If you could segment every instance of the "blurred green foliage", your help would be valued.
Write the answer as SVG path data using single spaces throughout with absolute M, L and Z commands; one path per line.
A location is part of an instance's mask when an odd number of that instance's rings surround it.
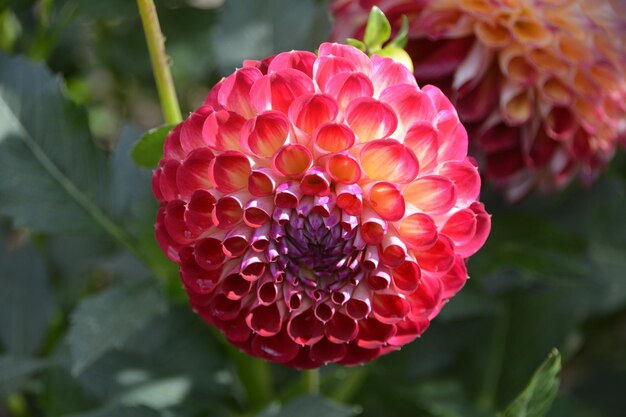
M 626 339 L 626 159 L 622 153 L 590 190 L 573 185 L 559 195 L 533 195 L 515 207 L 505 204 L 496 191 L 486 188 L 483 198 L 493 218 L 493 232 L 486 246 L 469 262 L 471 281 L 445 308 L 421 339 L 372 363 L 356 368 L 327 367 L 322 370 L 321 397 L 302 396 L 305 390 L 297 372 L 272 364 L 271 377 L 251 359 L 237 354 L 188 308 L 173 265 L 163 257 L 152 236 L 156 204 L 150 193 L 150 170 L 137 167 L 128 155 L 143 131 L 162 123 L 142 31 L 134 0 L 0 0 L 0 269 L 0 416 L 146 417 L 263 416 L 404 416 L 445 417 L 519 416 L 540 417 L 548 407 L 558 371 L 554 354 L 535 372 L 555 346 L 562 353 L 561 385 L 549 417 L 621 417 L 626 406 Z M 261 58 L 283 49 L 313 49 L 327 37 L 330 26 L 324 1 L 164 0 L 157 2 L 181 104 L 185 114 L 201 104 L 211 85 L 247 58 Z

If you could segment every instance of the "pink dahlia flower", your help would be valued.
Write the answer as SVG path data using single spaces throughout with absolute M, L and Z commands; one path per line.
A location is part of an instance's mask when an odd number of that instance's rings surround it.
M 428 85 L 420 89 L 409 70 L 389 59 L 369 57 L 353 47 L 328 43 L 320 45 L 319 54 L 294 50 L 260 61 L 246 61 L 243 67 L 221 81 L 209 92 L 206 102 L 170 133 L 164 147 L 164 156 L 153 176 L 153 192 L 160 202 L 156 226 L 156 238 L 170 259 L 179 264 L 182 283 L 194 308 L 203 319 L 220 329 L 230 342 L 251 355 L 299 368 L 312 368 L 332 362 L 348 365 L 363 363 L 402 346 L 419 336 L 445 303 L 465 284 L 467 274 L 464 260 L 483 246 L 490 229 L 490 217 L 478 199 L 481 184 L 477 168 L 467 156 L 467 136 L 452 105 L 439 89 Z
M 481 165 L 485 165 L 487 177 L 504 190 L 512 201 L 518 199 L 536 187 L 543 191 L 559 190 L 577 175 L 586 184 L 590 183 L 610 160 L 626 130 L 626 25 L 622 0 L 334 0 L 331 6 L 336 18 L 333 38 L 360 37 L 372 4 L 379 5 L 397 30 L 403 13 L 410 19 L 408 51 L 413 58 L 417 82 L 437 85 L 451 98 L 469 131 L 472 145 L 477 148 Z

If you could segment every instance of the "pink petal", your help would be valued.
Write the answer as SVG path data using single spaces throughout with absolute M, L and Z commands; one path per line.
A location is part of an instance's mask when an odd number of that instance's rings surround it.
M 430 172 L 437 166 L 438 148 L 438 134 L 435 128 L 431 122 L 424 121 L 420 122 L 419 121 L 411 125 L 405 136 L 404 143 L 408 148 L 412 150 L 419 162 L 418 166 L 423 173 Z
M 272 109 L 287 114 L 289 108 L 295 99 L 304 94 L 311 93 L 315 91 L 312 79 L 300 71 L 293 69 L 284 69 L 277 72 L 273 72 L 263 77 L 255 82 L 250 91 L 250 95 L 252 103 L 255 109 L 260 112 Z
M 364 171 L 371 180 L 383 180 L 398 183 L 408 183 L 415 179 L 419 170 L 419 164 L 415 155 L 411 149 L 404 145 L 393 139 L 384 139 L 382 140 L 375 140 L 367 143 L 361 150 L 359 158 Z
M 360 214 L 362 209 L 362 190 L 358 185 L 354 184 L 347 185 L 340 183 L 335 185 L 335 191 L 337 198 L 336 205 L 349 215 L 356 216 Z
M 216 201 L 215 197 L 207 190 L 201 189 L 195 191 L 191 196 L 184 217 L 185 223 L 191 232 L 198 235 L 203 233 L 213 225 L 212 214 Z
M 281 329 L 282 320 L 280 311 L 275 303 L 270 305 L 259 305 L 250 310 L 246 318 L 246 321 L 249 327 L 260 336 L 265 337 L 276 335 Z
M 398 229 L 398 233 L 409 246 L 416 250 L 424 250 L 433 246 L 437 240 L 438 234 L 436 225 L 431 217 L 422 213 L 415 213 L 408 216 L 401 221 Z
M 383 58 L 377 55 L 372 56 L 373 70 L 371 78 L 376 90 L 379 94 L 386 88 L 394 85 L 403 84 L 418 86 L 413 75 L 405 66 L 389 58 Z
M 233 300 L 237 300 L 241 299 L 249 293 L 251 286 L 251 282 L 245 280 L 241 274 L 236 273 L 232 273 L 223 278 L 220 283 L 220 291 L 229 299 Z
M 361 215 L 361 222 L 360 233 L 364 241 L 369 244 L 377 244 L 381 243 L 387 230 L 388 224 L 369 208 L 365 207 Z
M 313 134 L 317 127 L 325 123 L 334 121 L 338 113 L 338 108 L 337 104 L 332 96 L 325 94 L 305 94 L 297 98 L 291 105 L 288 112 L 289 118 L 293 125 L 302 131 L 308 134 Z
M 304 173 L 311 167 L 313 160 L 313 156 L 307 147 L 299 144 L 287 144 L 277 150 L 272 158 L 272 168 L 282 175 L 291 178 L 301 178 Z
M 226 151 L 215 158 L 212 169 L 210 173 L 211 182 L 215 184 L 215 188 L 220 191 L 226 193 L 237 191 L 247 186 L 248 178 L 251 173 L 251 167 L 250 162 L 247 157 L 243 153 L 235 151 Z
M 257 68 L 251 67 L 239 69 L 225 79 L 220 88 L 218 95 L 218 103 L 228 110 L 232 111 L 246 118 L 254 116 L 256 112 L 252 104 L 250 96 L 250 90 L 255 81 L 261 78 L 263 75 Z
M 317 150 L 321 152 L 329 153 L 340 152 L 349 149 L 355 143 L 355 136 L 351 129 L 347 125 L 338 123 L 327 123 L 318 127 L 313 136 L 313 140 Z
M 330 342 L 328 339 L 324 338 L 311 347 L 310 354 L 311 360 L 320 364 L 324 364 L 338 361 L 344 358 L 347 352 L 347 348 L 346 344 L 338 344 Z
M 316 318 L 312 308 L 309 308 L 302 313 L 292 317 L 287 326 L 287 332 L 294 342 L 303 345 L 312 345 L 319 341 L 323 337 L 324 331 L 324 324 Z
M 358 331 L 358 325 L 356 320 L 341 313 L 336 313 L 330 321 L 325 325 L 325 335 L 332 343 L 344 343 L 354 339 L 357 335 Z
M 439 146 L 438 153 L 439 153 L 438 160 L 441 162 L 449 160 L 464 160 L 467 154 L 468 148 L 468 138 L 466 129 L 459 121 L 458 117 L 455 112 L 445 111 L 439 113 L 437 117 L 438 141 Z
M 244 126 L 240 134 L 240 140 L 243 149 L 251 151 L 255 156 L 270 158 L 287 140 L 290 129 L 290 124 L 288 119 L 283 113 L 276 111 L 267 111 L 254 118 L 248 120 Z
M 395 221 L 399 220 L 404 216 L 405 210 L 405 203 L 401 193 L 397 186 L 395 184 L 388 182 L 377 182 L 370 188 L 368 195 L 368 202 L 370 207 L 379 214 L 382 219 L 389 221 Z
M 336 98 L 338 105 L 344 112 L 350 102 L 357 98 L 364 97 L 372 97 L 374 92 L 374 88 L 370 79 L 365 74 L 357 72 L 344 72 L 336 75 L 329 79 L 325 87 L 325 92 Z
M 319 46 L 318 55 L 320 57 L 325 57 L 329 56 L 336 57 L 341 57 L 346 59 L 354 65 L 356 71 L 362 72 L 369 76 L 371 74 L 372 64 L 371 60 L 366 54 L 354 47 L 348 45 L 337 43 L 324 43 Z
M 421 269 L 433 273 L 445 273 L 451 269 L 454 263 L 455 255 L 454 245 L 446 236 L 439 235 L 438 239 L 435 244 L 427 250 L 415 253 L 416 258 Z
M 253 170 L 248 178 L 248 190 L 253 196 L 258 197 L 268 196 L 273 194 L 277 185 L 277 181 L 273 172 L 273 171 L 267 168 L 262 168 L 260 169 Z
M 453 182 L 457 191 L 457 198 L 460 202 L 467 203 L 475 201 L 478 197 L 480 192 L 481 182 L 477 168 L 467 160 L 461 161 L 449 161 L 444 163 L 438 170 L 438 174 L 448 178 Z
M 179 193 L 177 183 L 177 172 L 180 167 L 178 160 L 172 159 L 161 161 L 161 174 L 158 176 L 159 180 L 159 190 L 164 199 L 167 201 L 178 199 Z
M 288 362 L 292 360 L 297 356 L 301 349 L 299 345 L 294 342 L 285 329 L 284 329 L 275 335 L 270 337 L 263 337 L 259 335 L 253 336 L 251 344 L 251 350 L 254 355 L 269 360 L 280 363 Z
M 441 281 L 439 279 L 425 275 L 424 274 L 416 291 L 407 297 L 411 305 L 411 314 L 419 320 L 430 319 L 432 312 L 438 308 L 442 300 L 443 289 Z
M 476 230 L 472 239 L 457 248 L 457 253 L 465 258 L 469 257 L 478 251 L 483 246 L 487 239 L 491 229 L 491 216 L 486 212 L 482 203 L 476 202 L 470 205 L 470 209 L 475 213 L 476 219 Z
M 192 241 L 194 237 L 190 230 L 188 229 L 184 220 L 185 207 L 185 203 L 179 200 L 173 200 L 168 203 L 166 207 L 164 219 L 164 225 L 167 232 L 172 239 L 179 244 L 183 245 L 188 244 Z
M 451 180 L 446 177 L 435 175 L 430 175 L 419 178 L 407 186 L 403 191 L 403 195 L 407 203 L 411 204 L 420 210 L 432 214 L 442 214 L 447 212 L 455 205 L 457 198 L 457 192 L 455 187 Z
M 395 288 L 407 294 L 413 293 L 418 286 L 421 277 L 421 271 L 418 265 L 413 261 L 409 260 L 405 260 L 402 264 L 397 267 L 392 269 L 392 278 Z
M 208 146 L 217 150 L 240 150 L 240 142 L 239 135 L 246 121 L 243 117 L 236 113 L 223 110 L 220 110 L 209 115 L 204 123 L 202 133 L 204 140 Z
M 359 321 L 359 334 L 356 340 L 357 345 L 362 348 L 371 349 L 384 346 L 389 338 L 395 334 L 396 328 L 391 324 L 385 324 L 372 317 L 367 318 Z
M 376 293 L 372 300 L 372 310 L 375 318 L 382 323 L 389 324 L 394 324 L 404 319 L 410 311 L 410 306 L 408 301 L 402 296 L 396 294 Z
M 437 113 L 434 104 L 429 95 L 419 90 L 417 86 L 402 84 L 389 87 L 382 92 L 379 99 L 390 106 L 399 118 L 399 130 L 403 132 L 413 123 L 417 121 L 425 121 L 429 122 L 434 120 Z
M 352 156 L 346 153 L 338 153 L 331 156 L 326 162 L 326 170 L 332 179 L 338 183 L 347 184 L 355 184 L 361 177 L 361 167 L 356 159 Z
M 208 271 L 216 270 L 221 267 L 225 259 L 225 255 L 222 250 L 222 244 L 220 240 L 215 238 L 210 237 L 197 241 L 194 246 L 194 254 L 197 264 Z
M 453 297 L 465 284 L 468 278 L 467 270 L 462 256 L 456 255 L 454 266 L 444 275 L 440 279 L 443 285 L 443 292 L 442 297 L 444 300 Z
M 232 196 L 226 196 L 219 199 L 216 204 L 212 216 L 213 221 L 218 228 L 226 230 L 231 228 L 243 220 L 243 210 L 242 203 L 236 198 Z
M 252 199 L 245 205 L 244 210 L 243 219 L 246 224 L 251 227 L 256 228 L 260 227 L 269 222 L 274 209 L 274 199 L 271 195 L 267 197 Z
M 213 186 L 209 178 L 209 172 L 211 164 L 214 158 L 213 152 L 207 148 L 199 148 L 192 151 L 187 157 L 183 163 L 178 169 L 176 173 L 176 184 L 182 198 L 187 199 L 197 190 L 202 189 L 211 189 Z
M 280 53 L 274 57 L 268 68 L 268 73 L 272 73 L 278 71 L 291 68 L 301 71 L 310 78 L 312 78 L 313 72 L 313 65 L 317 57 L 314 53 L 307 51 L 298 51 L 292 50 L 292 51 Z
M 202 134 L 204 123 L 209 114 L 213 112 L 213 109 L 209 106 L 204 105 L 200 107 L 193 113 L 182 123 L 182 127 L 180 133 L 180 143 L 182 148 L 185 152 L 189 152 L 197 148 L 206 147 L 207 145 Z
M 447 219 L 441 230 L 441 233 L 447 236 L 454 242 L 456 246 L 460 246 L 467 242 L 475 236 L 477 223 L 475 213 L 470 209 L 464 209 L 455 213 Z
M 330 192 L 331 181 L 325 173 L 325 172 L 317 168 L 313 168 L 306 173 L 303 177 L 300 184 L 300 189 L 302 193 L 306 195 L 325 196 L 329 194 Z
M 173 130 L 169 132 L 166 138 L 164 145 L 164 159 L 168 159 L 181 160 L 185 158 L 187 152 L 184 152 L 180 142 L 180 135 L 182 127 L 182 124 L 178 124 Z
M 351 102 L 346 111 L 346 121 L 350 126 L 362 142 L 367 142 L 373 140 L 386 138 L 393 133 L 396 129 L 398 122 L 396 115 L 391 107 L 387 104 L 376 100 L 372 98 L 362 97 Z

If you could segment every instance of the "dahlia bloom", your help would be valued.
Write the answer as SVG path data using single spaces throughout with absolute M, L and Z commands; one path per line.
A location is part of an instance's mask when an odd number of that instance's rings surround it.
M 490 217 L 478 200 L 481 179 L 474 164 L 467 157 L 467 136 L 454 108 L 440 90 L 429 85 L 420 89 L 409 70 L 388 58 L 369 57 L 354 47 L 327 43 L 320 45 L 319 55 L 302 51 L 285 52 L 261 61 L 250 61 L 213 87 L 204 104 L 173 130 L 166 139 L 163 158 L 153 176 L 153 191 L 160 203 L 156 225 L 156 238 L 168 257 L 179 265 L 182 283 L 196 312 L 206 321 L 220 329 L 231 343 L 249 354 L 297 368 L 314 368 L 326 363 L 359 364 L 396 349 L 418 337 L 447 300 L 465 284 L 467 273 L 464 260 L 483 246 L 490 229 Z
M 431 83 L 438 86 L 451 98 L 468 130 L 480 164 L 485 166 L 487 176 L 497 187 L 504 188 L 509 199 L 517 200 L 535 187 L 543 191 L 559 190 L 577 176 L 588 185 L 611 159 L 626 130 L 626 26 L 619 0 L 386 0 L 376 1 L 334 0 L 331 6 L 336 18 L 333 37 L 340 40 L 361 35 L 370 9 L 374 3 L 383 10 L 397 30 L 403 13 L 409 18 L 410 28 L 407 50 L 413 58 L 418 83 Z

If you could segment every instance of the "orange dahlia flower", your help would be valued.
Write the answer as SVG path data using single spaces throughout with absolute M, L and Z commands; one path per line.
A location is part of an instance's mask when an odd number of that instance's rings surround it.
M 402 15 L 409 17 L 410 29 L 407 50 L 413 58 L 417 82 L 437 85 L 451 98 L 468 130 L 480 164 L 486 167 L 486 176 L 505 191 L 510 199 L 517 200 L 536 187 L 546 192 L 561 188 L 577 176 L 585 183 L 590 183 L 611 159 L 626 129 L 626 23 L 623 4 L 618 0 L 384 0 L 378 1 L 334 0 L 331 7 L 335 15 L 333 38 L 340 40 L 361 35 L 370 9 L 373 5 L 380 6 L 397 30 Z

